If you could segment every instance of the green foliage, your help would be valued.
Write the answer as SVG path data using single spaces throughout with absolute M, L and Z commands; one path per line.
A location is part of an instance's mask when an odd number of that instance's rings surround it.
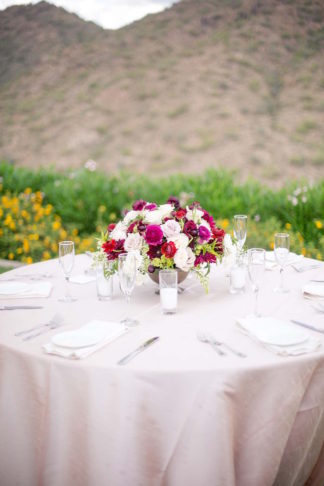
M 60 216 L 63 226 L 77 229 L 79 235 L 97 234 L 109 224 L 119 219 L 124 209 L 130 208 L 135 199 L 143 199 L 163 204 L 171 195 L 179 196 L 184 205 L 196 200 L 214 216 L 221 226 L 226 219 L 228 226 L 234 214 L 249 214 L 249 234 L 252 239 L 248 244 L 266 247 L 270 245 L 274 232 L 287 228 L 294 235 L 295 246 L 299 251 L 310 252 L 314 257 L 324 253 L 324 179 L 311 186 L 304 182 L 295 181 L 280 189 L 276 190 L 252 180 L 244 183 L 236 183 L 235 174 L 227 171 L 210 169 L 200 174 L 181 174 L 158 178 L 121 172 L 117 175 L 107 175 L 97 171 L 91 172 L 86 169 L 82 169 L 58 172 L 52 168 L 48 169 L 34 170 L 18 167 L 6 162 L 0 162 L 0 174 L 4 193 L 9 190 L 11 194 L 19 194 L 29 187 L 34 192 L 39 191 L 43 192 L 43 203 L 52 205 L 56 214 Z

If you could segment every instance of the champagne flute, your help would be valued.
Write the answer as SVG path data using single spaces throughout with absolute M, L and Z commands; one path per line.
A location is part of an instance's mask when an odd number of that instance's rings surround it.
M 127 304 L 131 303 L 130 302 L 131 295 L 134 289 L 136 280 L 137 273 L 137 269 L 136 256 L 131 252 L 127 253 L 123 253 L 118 256 L 118 266 L 119 282 L 121 290 L 125 296 Z M 138 321 L 133 319 L 129 317 L 127 317 L 120 322 L 127 327 L 133 327 L 137 325 Z
M 265 271 L 265 255 L 266 253 L 264 249 L 258 248 L 253 248 L 248 251 L 248 271 L 250 280 L 251 280 L 253 291 L 255 295 L 255 304 L 253 316 L 258 318 L 260 315 L 258 309 L 258 296 L 260 287 Z
M 247 215 L 234 215 L 234 236 L 237 242 L 238 250 L 238 259 L 240 259 L 242 254 L 242 250 L 246 240 L 247 232 Z
M 285 293 L 290 290 L 284 287 L 283 278 L 283 273 L 285 264 L 289 255 L 289 249 L 290 243 L 289 238 L 289 234 L 285 233 L 276 233 L 274 237 L 274 252 L 276 260 L 280 268 L 280 284 L 273 291 L 280 293 Z
M 66 282 L 66 293 L 64 297 L 58 300 L 67 303 L 72 302 L 78 300 L 70 295 L 69 286 L 69 281 L 70 277 L 74 264 L 74 257 L 75 253 L 74 242 L 70 241 L 63 241 L 59 243 L 59 262 L 61 266 Z

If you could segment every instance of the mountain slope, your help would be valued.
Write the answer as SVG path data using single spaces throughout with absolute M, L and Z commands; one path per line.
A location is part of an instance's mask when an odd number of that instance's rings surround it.
M 29 7 L 12 7 L 0 13 L 0 46 L 6 26 L 10 25 L 6 49 L 0 48 L 0 84 L 0 156 L 28 165 L 80 166 L 91 157 L 102 169 L 113 171 L 122 168 L 156 174 L 179 171 L 199 171 L 208 166 L 224 166 L 237 169 L 242 177 L 251 174 L 259 178 L 277 183 L 290 177 L 323 175 L 324 161 L 324 6 L 321 0 L 248 0 L 184 0 L 164 12 L 153 15 L 117 31 L 107 31 L 43 2 Z

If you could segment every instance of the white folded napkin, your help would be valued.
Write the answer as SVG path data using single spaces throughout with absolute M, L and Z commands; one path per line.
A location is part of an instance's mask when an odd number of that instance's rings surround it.
M 265 263 L 266 270 L 271 270 L 277 267 L 278 266 L 275 255 L 274 251 L 266 251 L 266 265 Z M 299 262 L 304 258 L 303 255 L 298 255 L 295 253 L 290 252 L 286 261 L 285 266 L 295 264 Z
M 237 325 L 242 332 L 248 335 L 254 340 L 273 353 L 283 356 L 307 354 L 316 350 L 321 346 L 321 341 L 317 338 L 310 335 L 307 330 L 301 329 L 289 322 L 270 317 L 249 317 L 237 319 Z
M 0 282 L 0 298 L 4 298 L 8 299 L 13 298 L 32 298 L 39 297 L 43 298 L 49 296 L 52 290 L 53 286 L 51 282 L 47 281 L 28 282 L 12 281 L 8 281 L 4 282 Z
M 70 278 L 70 282 L 73 283 L 82 284 L 86 284 L 92 282 L 96 280 L 96 277 L 91 275 L 80 274 Z
M 302 290 L 304 297 L 309 298 L 316 298 L 323 299 L 324 297 L 324 283 L 314 282 L 309 282 L 303 286 Z
M 45 353 L 59 356 L 70 359 L 84 359 L 114 340 L 129 330 L 126 327 L 119 323 L 106 321 L 94 320 L 73 331 L 56 334 L 52 339 L 52 341 L 42 346 Z

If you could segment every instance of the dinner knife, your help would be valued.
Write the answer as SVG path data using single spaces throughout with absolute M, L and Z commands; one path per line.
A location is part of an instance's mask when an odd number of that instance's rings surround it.
M 123 365 L 127 363 L 136 356 L 140 353 L 146 349 L 155 342 L 159 340 L 159 337 L 155 337 L 151 338 L 146 341 L 140 346 L 117 362 L 118 365 Z
M 43 306 L 39 306 L 23 305 L 0 305 L 0 310 L 7 310 L 24 309 L 39 309 L 43 308 Z
M 291 322 L 300 326 L 316 331 L 322 333 L 324 333 L 324 330 L 321 330 L 317 328 L 316 327 L 309 324 L 305 323 L 295 320 L 291 319 Z

